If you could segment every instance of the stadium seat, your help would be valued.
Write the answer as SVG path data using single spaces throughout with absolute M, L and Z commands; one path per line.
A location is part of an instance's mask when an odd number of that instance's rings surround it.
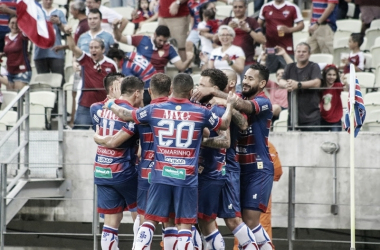
M 55 102 L 56 98 L 56 94 L 54 92 L 46 91 L 39 91 L 35 92 L 30 92 L 30 121 L 31 128 L 36 129 L 51 129 L 51 112 L 54 107 Z M 44 122 L 42 126 L 41 120 Z
M 365 37 L 367 38 L 367 42 L 365 50 L 371 50 L 371 48 L 374 44 L 377 37 L 378 38 L 380 35 L 380 28 L 369 28 L 371 29 L 367 29 L 365 33 Z
M 68 82 L 64 84 L 63 89 L 65 97 L 65 101 L 66 105 L 65 105 L 67 114 L 68 113 L 71 114 L 72 110 L 72 100 L 73 102 L 72 94 L 73 82 Z
M 41 82 L 49 85 L 53 88 L 57 88 L 61 87 L 62 77 L 62 75 L 61 74 L 53 73 L 48 73 L 44 74 L 37 74 L 34 78 L 30 84 L 31 85 Z
M 357 33 L 361 31 L 362 24 L 361 20 L 357 19 L 345 19 L 341 20 L 337 20 L 336 23 L 338 32 L 339 31 L 349 31 L 352 33 Z
M 215 3 L 214 1 L 215 6 L 223 6 L 228 5 L 224 2 L 220 1 L 216 1 Z
M 375 72 L 375 82 L 374 87 L 376 88 L 380 88 L 380 65 L 377 65 Z
M 289 116 L 288 109 L 285 109 L 281 111 L 279 115 L 279 119 L 277 120 L 283 121 L 287 121 L 288 119 L 288 114 Z
M 364 99 L 364 104 L 366 108 L 367 113 L 369 113 L 373 111 L 380 110 L 380 92 L 372 92 L 367 94 L 366 94 L 363 99 Z
M 232 12 L 233 6 L 231 5 L 224 5 L 226 6 L 218 5 L 220 6 L 216 6 L 216 15 L 215 19 L 220 19 L 222 20 L 228 17 L 233 16 L 233 10 Z
M 380 105 L 377 110 L 371 110 L 369 113 L 367 110 L 366 117 L 366 118 L 363 125 L 362 130 L 365 131 L 379 132 L 380 130 Z
M 125 18 L 129 20 L 132 19 L 132 15 L 131 15 L 134 9 L 135 8 L 129 7 L 131 6 L 128 6 L 124 7 L 112 7 L 111 9 L 115 11 L 121 15 Z
M 131 45 L 123 44 L 125 43 L 119 43 L 119 47 L 122 51 L 127 52 L 131 52 L 135 50 L 135 47 Z
M 54 5 L 62 6 L 67 5 L 67 2 L 69 1 L 65 0 L 54 0 L 54 4 L 53 2 Z
M 4 131 L 9 129 L 8 128 L 14 125 L 17 121 L 17 112 L 15 111 L 8 111 L 5 115 L 5 116 L 1 118 L 0 123 L 0 131 Z M 2 113 L 3 112 L 0 112 L 0 116 Z
M 375 21 L 374 19 L 371 23 L 370 26 L 371 30 L 373 28 L 380 28 L 380 19 L 376 19 Z
M 277 82 L 276 73 L 271 73 L 269 76 L 269 80 L 274 81 L 272 82 Z
M 322 53 L 318 54 L 311 54 L 309 60 L 316 63 L 323 64 L 332 64 L 333 62 L 333 55 L 329 54 L 325 54 Z
M 376 38 L 373 46 L 380 46 L 380 37 L 379 37 L 377 38 Z
M 255 11 L 254 10 L 254 2 L 252 1 L 253 2 L 249 2 L 247 7 L 248 17 L 252 17 L 253 16 Z
M 107 7 L 110 7 L 110 0 L 102 0 L 101 3 L 103 5 Z
M 352 18 L 354 17 L 355 9 L 355 4 L 353 3 L 348 3 L 348 6 L 347 17 Z
M 309 35 L 308 31 L 300 31 L 298 32 L 294 32 L 293 35 L 293 42 L 294 50 L 295 50 L 297 45 L 301 42 L 306 42 L 309 36 Z
M 358 72 L 357 71 L 356 76 L 359 82 L 361 89 L 362 95 L 365 96 L 367 92 L 367 89 L 373 88 L 374 87 L 375 79 L 375 75 L 374 73 L 366 72 Z M 350 74 L 347 74 L 345 75 L 346 79 L 350 79 Z M 348 80 L 345 82 L 349 83 Z
M 378 46 L 373 46 L 370 51 L 370 52 L 372 55 L 372 66 L 373 68 L 377 68 L 377 67 L 380 63 L 380 45 Z
M 285 121 L 280 120 L 276 120 L 273 125 L 273 132 L 287 132 L 287 120 Z
M 348 40 L 352 32 L 351 31 L 347 31 L 337 30 L 334 34 L 334 48 L 337 47 L 347 46 L 348 48 Z M 338 41 L 343 42 L 342 38 L 346 38 L 347 39 L 345 43 L 345 44 L 338 43 Z
M 4 110 L 13 99 L 16 98 L 17 94 L 17 92 L 9 91 L 2 91 L 3 97 L 3 102 L 1 106 L 1 110 Z M 17 102 L 16 104 L 12 107 L 17 107 Z
M 304 32 L 308 32 L 308 31 L 310 24 L 310 20 L 304 20 L 304 27 L 302 31 Z
M 364 69 L 364 71 L 369 71 L 373 68 L 372 63 L 372 58 L 373 58 L 372 54 L 368 53 L 363 53 L 365 58 Z
M 333 64 L 337 65 L 337 66 L 341 65 L 342 56 L 345 54 L 348 55 L 345 57 L 348 57 L 350 52 L 350 50 L 348 47 L 348 41 L 349 37 L 343 37 L 336 40 L 334 40 L 334 45 L 333 60 Z
M 128 22 L 127 26 L 125 28 L 122 33 L 124 35 L 133 35 L 135 32 L 135 24 L 132 22 Z
M 136 34 L 154 35 L 152 34 L 154 34 L 156 29 L 158 26 L 158 22 L 147 22 L 149 23 L 144 23 L 141 28 Z

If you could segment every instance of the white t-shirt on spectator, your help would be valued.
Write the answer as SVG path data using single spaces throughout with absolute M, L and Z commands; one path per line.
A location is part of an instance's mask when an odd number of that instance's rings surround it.
M 113 31 L 112 24 L 114 20 L 119 20 L 123 18 L 120 14 L 108 7 L 101 5 L 99 9 L 99 10 L 102 14 L 102 17 L 101 28 L 106 31 L 112 34 L 113 34 Z M 89 11 L 88 7 L 86 10 L 86 15 L 88 15 Z
M 212 50 L 213 50 L 212 41 L 204 36 L 200 35 L 199 36 L 201 43 L 201 52 L 204 53 L 211 54 Z M 198 24 L 198 28 L 201 29 L 206 28 L 206 23 L 207 22 L 203 21 Z

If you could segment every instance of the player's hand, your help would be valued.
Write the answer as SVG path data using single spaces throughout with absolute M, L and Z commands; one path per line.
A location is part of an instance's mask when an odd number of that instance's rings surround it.
M 230 91 L 227 98 L 227 106 L 228 104 L 232 105 L 233 109 L 235 107 L 239 98 L 235 93 L 233 93 Z
M 113 82 L 112 91 L 112 97 L 116 99 L 120 99 L 119 98 L 121 95 L 121 84 L 120 80 L 116 80 Z
M 173 16 L 177 15 L 179 8 L 179 6 L 176 2 L 175 0 L 170 6 L 169 9 L 169 13 Z
M 213 87 L 202 87 L 201 90 L 199 88 L 195 89 L 194 88 L 193 94 L 191 98 L 192 101 L 199 102 L 203 97 L 211 95 L 213 92 Z

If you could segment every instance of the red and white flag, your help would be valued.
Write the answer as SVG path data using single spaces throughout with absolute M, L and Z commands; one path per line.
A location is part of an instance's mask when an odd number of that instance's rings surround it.
M 52 23 L 46 21 L 44 13 L 40 6 L 33 0 L 17 0 L 17 6 L 16 10 L 18 19 L 18 26 L 27 37 L 40 48 L 49 48 L 54 46 L 55 40 L 55 32 Z

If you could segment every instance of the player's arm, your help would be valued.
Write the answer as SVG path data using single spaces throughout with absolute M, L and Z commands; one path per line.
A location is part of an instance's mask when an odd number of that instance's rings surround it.
M 227 102 L 226 109 L 221 119 L 222 119 L 222 122 L 219 128 L 221 130 L 227 130 L 229 127 L 232 117 L 232 111 L 236 104 L 239 98 L 236 94 L 232 94 L 232 92 L 229 92 L 227 99 Z
M 98 144 L 105 147 L 110 148 L 116 148 L 133 136 L 132 134 L 126 133 L 126 132 L 122 130 L 118 131 L 119 132 L 114 135 L 110 136 L 101 136 L 99 133 L 99 126 L 96 126 L 96 132 L 94 136 L 94 141 Z
M 122 35 L 122 32 L 125 27 L 122 29 L 121 30 L 122 21 L 120 20 L 114 20 L 113 25 L 112 23 L 113 29 L 113 33 L 116 41 L 123 43 L 128 44 L 127 37 Z
M 224 131 L 220 130 L 216 131 L 218 134 L 219 135 L 214 137 L 208 138 L 203 138 L 203 140 L 202 145 L 205 146 L 213 148 L 229 148 L 230 146 L 230 133 L 229 129 L 228 129 Z
M 248 122 L 245 116 L 235 109 L 233 109 L 232 112 L 232 122 L 233 122 L 242 130 L 246 130 L 248 127 Z
M 183 71 L 187 69 L 191 63 L 194 56 L 194 53 L 192 52 L 186 52 L 186 59 L 185 61 L 179 60 L 174 63 L 175 67 L 180 71 Z
M 114 99 L 110 99 L 104 104 L 103 108 L 111 110 L 113 113 L 121 119 L 125 121 L 133 121 L 132 110 L 129 110 L 123 107 L 121 107 L 114 103 Z

